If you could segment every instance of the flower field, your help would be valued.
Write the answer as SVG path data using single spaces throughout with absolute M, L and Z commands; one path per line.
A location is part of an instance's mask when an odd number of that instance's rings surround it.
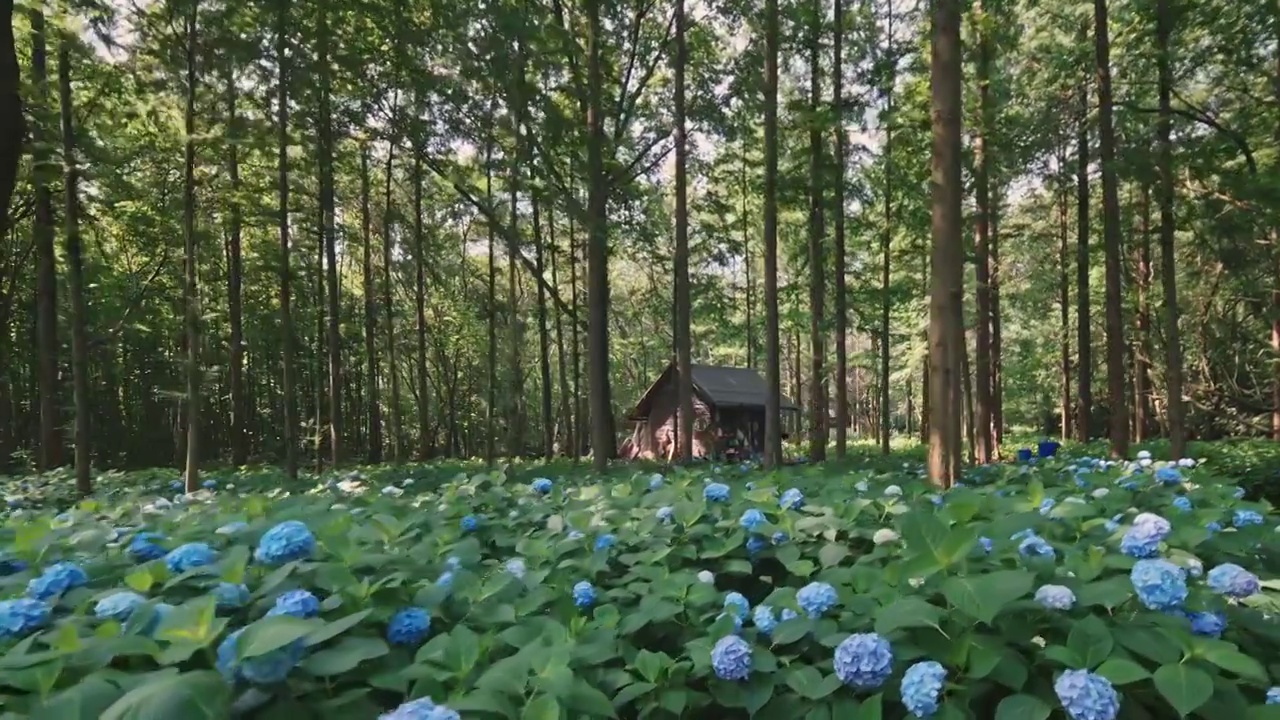
M 1147 718 L 1280 718 L 1280 607 L 1280 534 L 1266 504 L 1249 501 L 1209 463 L 1175 465 L 1143 458 L 1128 463 L 1061 457 L 974 469 L 957 488 L 938 494 L 916 469 L 796 467 L 770 474 L 750 467 L 702 467 L 659 474 L 623 466 L 605 478 L 573 466 L 504 472 L 426 466 L 378 467 L 286 483 L 272 470 L 213 476 L 201 492 L 182 496 L 172 475 L 157 471 L 100 478 L 101 498 L 70 505 L 37 479 L 10 480 L 0 548 L 0 717 L 75 719 L 330 718 L 413 720 L 460 718 L 775 718 L 820 720 L 922 717 L 1013 720 Z

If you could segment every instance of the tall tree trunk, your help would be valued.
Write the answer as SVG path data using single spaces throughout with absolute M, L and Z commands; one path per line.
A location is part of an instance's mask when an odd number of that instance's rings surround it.
M 779 19 L 778 0 L 765 0 L 765 19 L 764 158 L 765 162 L 763 215 L 766 334 L 766 392 L 764 466 L 771 469 L 780 467 L 782 463 L 780 338 L 778 296 L 778 93 Z
M 234 71 L 229 68 L 227 80 L 228 144 L 228 172 L 231 188 L 228 236 L 228 260 L 227 283 L 230 338 L 228 377 L 231 404 L 230 441 L 233 465 L 242 466 L 248 462 L 247 409 L 247 398 L 245 393 L 242 283 L 243 277 L 242 246 L 242 210 L 240 200 L 239 151 L 239 119 L 237 115 L 237 90 Z
M 687 196 L 687 143 L 685 107 L 687 48 L 685 38 L 686 13 L 684 0 L 675 0 L 675 56 L 673 64 L 674 82 L 675 146 L 675 245 L 673 261 L 674 269 L 674 330 L 677 372 L 677 440 L 681 461 L 687 463 L 693 459 L 693 422 L 694 418 L 691 343 L 691 295 L 689 273 L 688 215 Z
M 366 363 L 366 390 L 368 402 L 367 416 L 368 422 L 368 462 L 374 465 L 383 461 L 383 424 L 381 410 L 376 335 L 377 315 L 373 259 L 373 247 L 371 205 L 370 147 L 365 143 L 361 148 L 361 212 L 363 257 L 362 268 L 364 308 L 364 332 Z
M 930 393 L 931 384 L 930 377 L 930 355 L 932 351 L 930 347 L 928 326 L 926 326 L 925 337 L 926 353 L 922 366 L 920 442 L 928 446 L 930 442 L 930 424 L 932 411 Z M 920 256 L 922 261 L 922 275 L 921 292 L 926 295 L 930 292 L 932 285 L 929 271 L 932 260 L 932 249 L 927 253 L 922 252 Z M 930 313 L 932 309 L 930 305 Z
M 392 296 L 393 244 L 392 219 L 393 215 L 392 184 L 396 141 L 393 137 L 388 144 L 388 153 L 385 171 L 384 204 L 382 231 L 383 252 L 382 302 L 386 326 L 387 370 L 390 388 L 390 445 L 392 462 L 401 462 L 401 418 L 399 377 L 396 350 L 396 340 Z M 393 105 L 391 122 L 394 129 L 397 120 L 397 111 Z
M 490 221 L 487 225 L 487 248 L 488 252 L 487 313 L 488 344 L 487 363 L 486 433 L 485 456 L 487 465 L 492 465 L 496 457 L 496 435 L 497 341 L 496 278 L 497 272 L 495 248 L 495 224 Z M 486 187 L 486 201 L 489 207 L 493 207 L 492 178 L 493 139 L 492 135 L 493 107 L 491 102 L 489 116 L 489 135 L 486 142 L 485 165 Z
M 416 139 L 413 146 L 413 199 L 414 207 L 416 340 L 417 344 L 416 360 L 418 425 L 418 439 L 417 456 L 420 461 L 426 461 L 432 453 L 432 442 L 430 432 L 430 408 L 427 372 L 425 289 L 426 246 L 424 241 L 423 218 L 423 202 L 422 149 Z
M 524 447 L 522 412 L 524 396 L 523 375 L 521 364 L 522 339 L 518 289 L 517 258 L 519 251 L 519 226 L 518 203 L 520 167 L 513 157 L 509 169 L 510 174 L 509 189 L 509 223 L 506 241 L 507 277 L 507 287 L 506 300 L 508 316 L 508 365 L 509 379 L 507 414 L 507 457 L 513 458 L 522 456 Z M 514 131 L 518 138 L 519 132 L 519 121 L 517 118 Z
M 993 459 L 1000 460 L 1004 434 L 1003 392 L 1004 382 L 1002 352 L 1003 342 L 1000 294 L 1000 238 L 999 227 L 1001 204 L 1001 197 L 998 183 L 992 195 L 992 201 L 988 218 L 989 226 L 989 260 L 990 272 L 988 280 L 990 291 L 991 348 L 992 428 L 994 443 L 992 450 Z
M 880 238 L 881 267 L 880 286 L 880 366 L 881 384 L 880 447 L 881 453 L 886 455 L 890 452 L 889 439 L 890 418 L 888 412 L 891 339 L 891 301 L 890 297 L 893 179 L 893 100 L 896 81 L 897 57 L 894 49 L 893 8 L 891 1 L 885 5 L 887 13 L 885 51 L 889 57 L 889 77 L 886 84 L 886 90 L 884 162 L 884 228 Z
M 1137 246 L 1136 288 L 1137 292 L 1137 315 L 1136 319 L 1138 338 L 1134 354 L 1134 392 L 1135 398 L 1133 426 L 1135 442 L 1143 443 L 1152 424 L 1151 377 L 1152 351 L 1150 293 L 1152 275 L 1150 237 L 1151 228 L 1150 217 L 1150 182 L 1144 177 L 1141 188 L 1139 236 Z
M 1077 130 L 1077 343 L 1078 408 L 1076 413 L 1077 441 L 1087 442 L 1091 439 L 1092 391 L 1092 350 L 1089 282 L 1090 278 L 1089 219 L 1089 132 L 1088 123 L 1089 105 L 1087 80 L 1082 80 L 1078 88 L 1079 116 Z M 1083 25 L 1077 39 L 1083 44 L 1087 39 L 1087 30 Z
M 1180 337 L 1175 248 L 1173 155 L 1171 135 L 1172 115 L 1170 100 L 1173 83 L 1171 65 L 1170 39 L 1173 29 L 1173 18 L 1170 0 L 1157 0 L 1156 16 L 1159 114 L 1157 127 L 1160 186 L 1160 234 L 1161 268 L 1165 315 L 1167 411 L 1171 458 L 1180 459 L 1186 454 L 1186 437 L 1183 398 L 1183 361 Z
M 52 195 L 53 176 L 52 139 L 49 129 L 49 94 L 47 68 L 46 25 L 40 2 L 28 10 L 31 29 L 31 68 L 33 88 L 32 112 L 34 119 L 32 126 L 33 183 L 35 194 L 35 212 L 32 225 L 36 258 L 37 375 L 40 401 L 39 469 L 47 472 L 62 465 L 62 434 L 60 416 L 60 401 L 57 323 L 58 315 L 56 265 Z
M 90 423 L 91 415 L 89 392 L 88 320 L 80 227 L 79 223 L 78 172 L 71 77 L 70 45 L 72 40 L 64 30 L 59 36 L 58 71 L 64 174 L 65 205 L 64 210 L 65 235 L 71 305 L 73 388 L 75 410 L 75 467 L 77 492 L 84 497 L 92 491 L 91 476 L 91 461 L 92 443 Z
M 834 120 L 835 176 L 833 180 L 833 200 L 835 245 L 833 262 L 835 283 L 834 298 L 836 362 L 835 375 L 835 412 L 836 458 L 843 458 L 847 455 L 848 397 L 847 377 L 848 371 L 848 327 L 845 220 L 845 183 L 847 156 L 847 138 L 844 120 L 843 91 L 844 55 L 843 51 L 844 17 L 843 0 L 834 0 L 833 19 L 834 23 L 832 112 Z
M 539 330 L 539 354 L 541 417 L 543 436 L 543 456 L 549 462 L 555 458 L 555 437 L 554 418 L 552 408 L 552 385 L 550 359 L 550 341 L 547 318 L 547 299 L 546 286 L 542 281 L 545 275 L 545 263 L 538 194 L 531 192 L 530 198 L 535 249 L 535 271 L 538 279 L 537 286 L 537 310 Z M 535 167 L 531 142 L 529 149 L 530 160 L 530 170 Z
M 929 340 L 930 419 L 928 469 L 931 482 L 940 487 L 949 488 L 954 481 L 961 451 L 959 389 L 962 330 L 956 326 L 959 306 L 962 302 L 962 246 L 961 169 L 962 59 L 960 39 L 960 10 L 958 0 L 935 0 L 933 11 L 931 75 L 933 156 L 932 161 L 932 241 Z
M 572 393 L 574 409 L 574 438 L 571 444 L 571 457 L 576 459 L 582 456 L 588 434 L 584 428 L 586 424 L 581 391 L 581 360 L 582 340 L 580 336 L 580 323 L 572 322 L 571 329 Z M 572 309 L 574 318 L 579 318 L 581 308 L 578 275 L 578 269 L 584 248 L 580 248 L 576 233 L 574 214 L 571 211 L 568 215 L 570 273 L 571 277 Z M 576 193 L 570 180 L 570 193 L 576 201 Z
M 185 488 L 188 493 L 199 488 L 199 455 L 201 387 L 200 344 L 199 325 L 200 313 L 198 289 L 198 250 L 195 223 L 195 105 L 197 90 L 197 38 L 198 2 L 193 0 L 187 20 L 185 54 L 187 87 L 184 117 L 184 195 L 183 228 L 185 249 L 184 256 L 184 287 L 186 362 L 186 427 Z
M 1070 255 L 1068 221 L 1068 194 L 1066 170 L 1067 154 L 1065 138 L 1058 156 L 1057 171 L 1059 175 L 1058 180 L 1059 260 L 1060 347 L 1061 395 L 1060 409 L 1061 421 L 1061 437 L 1064 442 L 1070 438 L 1072 425 L 1071 384 L 1070 291 Z
M 1271 341 L 1273 369 L 1272 390 L 1272 417 L 1271 421 L 1272 439 L 1280 443 L 1280 226 L 1273 225 L 1271 236 L 1274 270 L 1272 284 L 1272 304 Z M 1273 37 L 1280 48 L 1280 2 L 1273 5 Z M 1276 58 L 1273 95 L 1280 105 L 1280 52 Z M 1280 119 L 1272 133 L 1276 144 L 1280 144 Z M 5 199 L 0 187 L 0 202 Z M 4 223 L 0 223 L 1 230 Z
M 326 326 L 325 253 L 323 208 L 321 203 L 317 203 L 317 210 L 321 210 L 316 226 L 316 242 L 314 271 L 312 275 L 313 294 L 316 299 L 314 304 L 315 322 L 310 366 L 312 395 L 311 419 L 314 472 L 322 473 L 324 464 L 324 451 L 325 389 L 327 370 L 326 365 Z
M 336 222 L 333 156 L 334 152 L 333 124 L 331 114 L 331 70 L 328 58 L 329 41 L 326 4 L 320 11 L 325 17 L 324 24 L 325 33 L 321 39 L 323 53 L 320 63 L 319 143 L 320 197 L 322 228 L 327 278 L 327 334 L 330 461 L 337 468 L 344 460 L 344 419 L 342 399 L 343 375 L 342 371 L 339 282 L 336 249 Z
M 569 448 L 573 446 L 574 433 L 573 428 L 574 418 L 571 409 L 566 360 L 565 340 L 563 330 L 562 313 L 557 311 L 554 316 L 554 327 L 557 356 L 558 386 L 560 398 L 560 422 L 565 426 L 565 441 L 561 451 L 569 455 Z M 559 293 L 561 289 L 558 267 L 558 248 L 556 236 L 554 205 L 547 205 L 547 225 L 551 264 L 552 285 Z
M 993 49 L 987 8 L 979 0 L 975 7 L 978 41 L 977 76 L 979 110 L 977 127 L 974 134 L 976 217 L 975 261 L 976 271 L 976 318 L 973 404 L 977 407 L 972 428 L 975 441 L 975 459 L 978 464 L 990 464 L 994 459 L 994 439 L 992 433 L 991 363 L 990 334 L 991 310 L 990 306 L 989 223 L 991 212 L 990 181 L 991 163 L 990 152 L 987 146 L 988 136 L 993 126 L 994 110 L 990 92 L 990 71 Z
M 1095 39 L 1099 112 L 1099 140 L 1102 170 L 1106 291 L 1105 295 L 1107 338 L 1107 372 L 1110 425 L 1110 454 L 1117 459 L 1127 457 L 1129 442 L 1128 405 L 1126 397 L 1125 346 L 1122 310 L 1123 301 L 1121 283 L 1121 223 L 1119 206 L 1110 68 L 1107 0 L 1095 0 Z
M 616 454 L 613 413 L 610 386 L 608 313 L 609 306 L 607 212 L 608 188 L 603 159 L 604 143 L 602 83 L 600 0 L 586 0 L 588 73 L 587 143 L 588 207 L 588 309 L 589 317 L 588 340 L 589 397 L 591 417 L 593 466 L 596 471 L 603 471 Z
M 10 226 L 10 207 L 27 128 L 20 93 L 20 78 L 12 20 L 15 4 L 12 0 L 0 0 L 0 239 L 8 234 Z
M 288 148 L 290 140 L 288 87 L 291 78 L 288 53 L 289 11 L 290 3 L 286 0 L 279 7 L 277 20 L 276 47 L 278 67 L 277 90 L 278 133 L 277 152 L 278 176 L 278 230 L 280 247 L 279 276 L 280 318 L 281 322 L 282 384 L 284 417 L 283 438 L 286 475 L 292 480 L 297 479 L 297 405 L 295 389 L 296 377 L 291 299 L 291 248 L 289 214 L 290 189 Z M 325 14 L 321 13 L 321 37 L 327 37 L 327 24 Z M 320 56 L 324 57 L 323 42 Z
M 755 368 L 757 361 L 754 312 L 755 307 L 754 294 L 754 284 L 752 278 L 752 259 L 750 249 L 750 241 L 748 211 L 747 150 L 747 133 L 743 131 L 740 180 L 742 202 L 741 209 L 741 228 L 742 236 L 745 291 L 746 332 L 746 363 L 749 368 Z
M 821 101 L 821 63 L 820 48 L 822 21 L 822 0 L 813 0 L 809 43 L 810 91 L 809 103 L 811 112 L 809 132 L 810 176 L 809 238 L 808 247 L 809 263 L 811 374 L 810 401 L 809 455 L 813 462 L 825 461 L 828 437 L 826 388 L 824 306 L 825 302 L 824 223 L 823 186 L 827 183 L 823 159 Z

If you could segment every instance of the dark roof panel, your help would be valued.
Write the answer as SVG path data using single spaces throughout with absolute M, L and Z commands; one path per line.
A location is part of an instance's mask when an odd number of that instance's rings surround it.
M 767 387 L 764 378 L 754 369 L 693 364 L 692 369 L 694 391 L 711 404 L 720 407 L 765 407 Z M 639 401 L 629 418 L 638 420 L 647 417 L 654 396 L 675 374 L 673 365 L 669 365 Z M 798 409 L 784 394 L 781 399 L 781 409 L 794 411 Z

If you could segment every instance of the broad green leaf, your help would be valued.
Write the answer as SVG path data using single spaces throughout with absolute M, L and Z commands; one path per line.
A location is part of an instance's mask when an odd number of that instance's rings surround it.
M 373 611 L 367 609 L 350 614 L 332 622 L 325 623 L 322 627 L 317 628 L 307 634 L 304 639 L 304 645 L 310 647 L 320 644 L 354 627 Z
M 246 627 L 236 642 L 237 656 L 241 659 L 247 659 L 267 653 L 304 638 L 323 624 L 319 619 L 306 619 L 285 615 L 265 617 Z
M 1133 661 L 1124 658 L 1112 657 L 1100 665 L 1095 672 L 1110 681 L 1115 685 L 1124 685 L 1143 680 L 1151 676 L 1150 672 Z
M 1034 583 L 1034 574 L 1024 570 L 1005 570 L 977 576 L 951 577 L 942 585 L 942 592 L 949 602 L 958 609 L 990 625 L 1005 606 L 1029 593 Z
M 834 543 L 828 543 L 819 551 L 818 556 L 820 562 L 823 567 L 833 567 L 837 565 L 844 559 L 850 555 L 850 551 L 846 545 Z
M 101 720 L 223 720 L 230 717 L 231 697 L 231 688 L 217 671 L 194 671 L 144 683 L 125 694 L 102 713 Z
M 323 649 L 305 658 L 300 664 L 303 669 L 315 676 L 326 677 L 337 675 L 350 671 L 362 662 L 386 655 L 390 651 L 385 641 L 380 638 L 364 637 L 346 637 L 332 647 Z
M 608 696 L 582 678 L 578 678 L 565 700 L 567 710 L 571 711 L 574 717 L 604 717 L 611 718 L 616 717 L 613 705 Z
M 1240 652 L 1233 647 L 1213 646 L 1198 654 L 1199 656 L 1219 667 L 1235 674 L 1242 678 L 1255 682 L 1261 685 L 1268 683 L 1268 677 L 1266 671 L 1258 661 Z
M 941 609 L 916 596 L 904 596 L 877 611 L 875 617 L 875 629 L 877 633 L 887 634 L 901 628 L 936 626 L 942 613 Z
M 1089 616 L 1073 623 L 1068 639 L 1067 647 L 1079 657 L 1085 667 L 1091 669 L 1096 667 L 1110 656 L 1114 647 L 1114 641 L 1106 625 L 1097 616 Z
M 547 695 L 540 695 L 526 705 L 521 714 L 521 720 L 560 720 L 560 707 L 558 702 L 554 697 Z
M 1023 694 L 1018 694 L 1005 697 L 996 708 L 995 720 L 1044 720 L 1052 713 L 1052 708 L 1041 699 L 1035 696 Z
M 1185 717 L 1208 701 L 1213 694 L 1213 680 L 1208 674 L 1196 668 L 1183 664 L 1162 665 L 1154 674 L 1153 678 L 1156 689 L 1181 716 Z

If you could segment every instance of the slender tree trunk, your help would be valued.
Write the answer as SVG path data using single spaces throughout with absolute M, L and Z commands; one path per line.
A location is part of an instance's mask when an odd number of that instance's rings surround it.
M 291 247 L 289 217 L 290 199 L 288 146 L 290 141 L 288 88 L 291 76 L 288 49 L 289 17 L 289 4 L 287 0 L 279 6 L 277 22 L 276 49 L 278 65 L 277 91 L 278 133 L 277 154 L 278 176 L 278 230 L 280 246 L 279 277 L 282 364 L 283 368 L 282 387 L 284 398 L 283 438 L 286 475 L 292 480 L 297 479 L 297 409 L 295 389 L 296 377 L 291 299 Z M 327 36 L 325 15 L 321 13 L 321 37 Z M 324 52 L 322 43 L 321 56 Z
M 740 181 L 742 202 L 741 211 L 741 224 L 745 280 L 746 342 L 746 366 L 754 369 L 757 361 L 754 312 L 755 307 L 754 296 L 754 285 L 752 277 L 752 259 L 750 249 L 750 240 L 748 210 L 747 155 L 747 133 L 743 132 Z
M 383 267 L 382 302 L 386 326 L 387 368 L 391 393 L 390 404 L 391 423 L 390 428 L 390 445 L 392 462 L 401 462 L 401 422 L 400 391 L 392 294 L 393 247 L 394 243 L 392 228 L 392 181 L 396 143 L 393 138 L 388 144 L 388 153 L 385 171 L 384 206 L 382 230 L 383 242 Z M 392 109 L 392 126 L 396 123 L 396 109 Z
M 228 310 L 230 329 L 230 340 L 228 378 L 231 403 L 230 441 L 233 465 L 242 466 L 248 462 L 247 427 L 247 400 L 245 392 L 242 284 L 243 274 L 242 249 L 242 212 L 240 200 L 239 153 L 239 120 L 237 114 L 237 91 L 234 72 L 229 70 L 227 80 L 228 144 L 228 173 L 231 185 L 228 250 Z
M 335 468 L 344 461 L 344 420 L 342 398 L 343 376 L 342 368 L 340 314 L 340 295 L 336 248 L 336 222 L 333 156 L 334 152 L 333 124 L 331 114 L 331 72 L 328 56 L 329 40 L 327 16 L 328 12 L 326 4 L 320 11 L 325 17 L 323 26 L 325 33 L 321 39 L 323 52 L 320 63 L 319 148 L 321 217 L 327 277 L 327 334 L 330 461 Z
M 685 39 L 686 14 L 684 0 L 675 0 L 675 56 L 673 64 L 674 81 L 675 141 L 675 209 L 674 298 L 677 399 L 677 440 L 681 461 L 687 463 L 693 459 L 693 422 L 694 418 L 691 343 L 691 296 L 690 292 L 687 191 L 687 142 L 685 108 L 687 49 Z
M 76 140 L 71 80 L 70 37 L 64 32 L 59 35 L 58 71 L 64 174 L 65 205 L 64 210 L 65 235 L 71 305 L 73 387 L 75 410 L 75 466 L 77 491 L 82 497 L 91 493 L 91 462 L 92 442 L 90 422 L 91 412 L 89 393 L 88 318 L 79 217 L 78 183 L 79 175 L 76 154 Z
M 959 390 L 961 347 L 957 347 L 961 331 L 956 325 L 962 290 L 962 246 L 961 169 L 962 59 L 960 39 L 960 10 L 958 0 L 935 0 L 933 13 L 931 74 L 933 155 L 932 164 L 932 240 L 929 340 L 930 420 L 928 469 L 930 480 L 939 487 L 950 487 L 954 481 L 961 451 Z
M 492 466 L 496 457 L 496 433 L 497 345 L 496 250 L 495 225 L 492 221 L 487 226 L 488 277 L 487 286 L 487 324 L 488 338 L 486 400 L 486 433 L 485 454 L 486 464 Z M 485 152 L 486 202 L 489 207 L 493 207 L 492 179 L 493 131 L 493 105 L 491 101 L 488 117 L 488 133 Z
M 13 27 L 13 16 L 15 4 L 12 0 L 0 0 L 0 238 L 6 237 L 10 228 L 10 206 L 15 186 L 18 168 L 27 129 L 20 92 L 20 78 Z M 0 461 L 7 461 L 6 455 Z
M 1274 270 L 1272 284 L 1271 348 L 1273 353 L 1272 406 L 1271 430 L 1273 440 L 1280 442 L 1280 227 L 1273 226 L 1271 237 Z M 1273 5 L 1273 37 L 1280 48 L 1280 3 Z M 1273 93 L 1278 104 L 1280 104 L 1280 54 L 1277 53 Z M 1278 121 L 1272 135 L 1276 144 L 1280 145 L 1280 121 Z M 0 188 L 0 202 L 5 198 Z M 1 230 L 4 223 L 0 223 Z
M 186 22 L 186 97 L 184 119 L 184 198 L 183 229 L 185 245 L 184 262 L 184 292 L 186 351 L 186 429 L 185 488 L 188 493 L 199 488 L 199 455 L 201 387 L 200 344 L 199 325 L 200 313 L 198 289 L 198 250 L 195 223 L 196 206 L 195 187 L 195 105 L 197 90 L 197 38 L 198 2 L 193 1 Z
M 582 344 L 578 322 L 572 322 L 571 327 L 572 340 L 571 346 L 574 417 L 573 425 L 575 432 L 571 455 L 575 459 L 581 457 L 588 434 L 584 428 L 586 424 L 581 393 L 581 354 Z M 578 267 L 584 249 L 580 248 L 577 238 L 573 212 L 568 217 L 570 267 L 573 317 L 579 318 L 581 308 L 578 277 Z M 571 179 L 570 184 L 570 194 L 577 198 Z
M 885 133 L 884 156 L 885 160 L 884 181 L 884 228 L 880 238 L 881 267 L 880 286 L 880 368 L 881 384 L 880 447 L 881 453 L 887 455 L 890 451 L 889 438 L 890 418 L 888 413 L 889 395 L 891 308 L 890 286 L 891 268 L 891 243 L 893 224 L 893 101 L 896 82 L 896 65 L 897 59 L 894 48 L 893 7 L 890 1 L 886 6 L 887 14 L 885 52 L 890 56 L 889 76 L 886 86 Z
M 545 275 L 545 266 L 543 240 L 541 230 L 539 199 L 536 193 L 531 193 L 532 226 L 534 235 L 535 251 L 535 271 L 538 278 L 537 287 L 537 308 L 539 331 L 539 362 L 541 393 L 541 418 L 543 434 L 543 456 L 549 462 L 555 458 L 555 434 L 552 397 L 552 384 L 550 360 L 550 341 L 547 318 L 547 298 L 546 287 L 542 280 Z M 535 166 L 532 156 L 532 143 L 530 143 L 530 170 Z
M 608 317 L 609 307 L 607 213 L 607 180 L 604 167 L 604 135 L 602 111 L 602 78 L 600 0 L 585 0 L 587 20 L 588 90 L 587 116 L 588 136 L 587 140 L 588 210 L 588 309 L 589 317 L 588 340 L 589 395 L 592 433 L 593 468 L 602 472 L 616 454 L 613 413 L 610 386 Z
M 426 247 L 423 226 L 423 202 L 422 147 L 415 141 L 413 148 L 413 183 L 415 258 L 415 298 L 417 351 L 416 356 L 418 427 L 418 441 L 417 456 L 420 461 L 426 461 L 432 454 L 432 443 L 430 431 L 430 403 L 427 370 L 425 287 Z
M 1170 0 L 1158 0 L 1156 13 L 1159 117 L 1157 126 L 1160 185 L 1160 235 L 1161 269 L 1165 315 L 1166 377 L 1167 389 L 1167 415 L 1171 457 L 1179 460 L 1186 454 L 1186 437 L 1183 398 L 1183 362 L 1179 326 L 1179 316 L 1174 238 L 1175 227 L 1174 208 L 1175 197 L 1171 132 L 1172 116 L 1170 101 L 1173 81 L 1172 77 L 1170 43 L 1174 23 Z
M 925 337 L 926 353 L 922 367 L 920 440 L 922 444 L 929 445 L 931 436 L 930 425 L 932 411 L 930 393 L 931 384 L 930 379 L 930 364 L 931 352 L 928 327 L 926 327 Z M 920 256 L 922 260 L 922 276 L 921 290 L 922 294 L 927 294 L 932 287 L 929 270 L 932 259 L 932 250 L 928 253 L 922 252 Z M 932 309 L 930 305 L 930 313 Z
M 1129 443 L 1128 404 L 1126 399 L 1125 346 L 1122 310 L 1123 301 L 1121 283 L 1121 234 L 1115 147 L 1109 51 L 1107 0 L 1095 0 L 1095 39 L 1099 112 L 1099 138 L 1102 172 L 1104 223 L 1105 271 L 1106 276 L 1107 374 L 1110 411 L 1110 454 L 1117 459 L 1127 457 Z
M 976 427 L 974 407 L 974 389 L 968 350 L 966 341 L 961 352 L 961 364 L 963 381 L 964 411 L 964 420 L 965 436 L 967 443 L 968 461 L 973 464 L 976 459 Z
M 1142 182 L 1140 206 L 1140 224 L 1137 248 L 1136 288 L 1137 292 L 1137 321 L 1138 341 L 1135 349 L 1134 378 L 1135 409 L 1133 425 L 1135 442 L 1143 442 L 1152 423 L 1151 382 L 1152 350 L 1150 292 L 1152 275 L 1150 239 L 1151 226 L 1150 219 L 1150 183 L 1144 178 Z
M 364 306 L 364 331 L 366 362 L 366 390 L 368 402 L 368 457 L 371 464 L 381 463 L 383 456 L 383 439 L 376 335 L 377 315 L 373 259 L 371 200 L 370 147 L 366 144 L 361 146 L 361 212 L 363 257 L 362 270 Z
M 508 350 L 509 393 L 507 409 L 507 457 L 512 458 L 522 456 L 524 443 L 522 413 L 524 396 L 523 375 L 521 364 L 522 339 L 518 289 L 517 261 L 516 257 L 519 250 L 519 235 L 518 196 L 520 184 L 518 178 L 520 170 L 514 158 L 510 166 L 509 223 L 506 246 L 507 274 Z M 514 130 L 518 138 L 518 119 Z
M 976 269 L 976 317 L 974 379 L 974 403 L 976 410 L 972 428 L 975 439 L 975 461 L 980 464 L 988 464 L 994 461 L 994 439 L 992 435 L 992 422 L 990 325 L 991 321 L 989 247 L 989 224 L 991 213 L 990 184 L 991 160 L 987 142 L 994 120 L 993 103 L 990 94 L 990 68 L 993 51 L 989 28 L 990 21 L 986 7 L 979 0 L 975 6 L 978 40 L 977 74 L 979 118 L 974 137 L 976 213 L 975 263 Z
M 810 82 L 810 108 L 812 113 L 809 130 L 810 172 L 809 261 L 811 376 L 810 396 L 811 414 L 809 445 L 810 459 L 815 462 L 825 461 L 828 438 L 825 357 L 825 328 L 824 323 L 825 287 L 824 210 L 822 189 L 826 181 L 823 154 L 821 119 L 819 115 L 821 100 L 821 64 L 820 47 L 822 20 L 822 0 L 813 0 L 809 48 Z
M 1066 169 L 1067 155 L 1065 138 L 1058 159 L 1057 169 L 1058 173 L 1059 265 L 1060 340 L 1061 400 L 1060 406 L 1061 422 L 1061 435 L 1064 442 L 1070 438 L 1072 426 L 1071 381 L 1070 294 L 1070 254 L 1068 224 L 1068 197 L 1069 193 L 1066 180 Z
M 991 317 L 991 375 L 992 397 L 992 431 L 995 445 L 992 449 L 993 459 L 1000 460 L 1004 434 L 1003 392 L 1004 382 L 1002 351 L 1003 343 L 1000 295 L 1000 224 L 1001 196 L 997 182 L 996 189 L 993 193 L 989 217 L 989 256 L 990 274 L 989 278 Z
M 1089 222 L 1089 140 L 1088 121 L 1089 105 L 1087 81 L 1081 81 L 1078 91 L 1080 117 L 1077 132 L 1077 341 L 1078 408 L 1076 413 L 1077 441 L 1087 442 L 1091 439 L 1092 391 L 1092 350 L 1089 281 L 1090 277 Z M 1087 33 L 1083 25 L 1077 38 L 1083 43 L 1087 38 Z
M 60 418 L 59 343 L 57 332 L 58 311 L 54 221 L 52 198 L 53 174 L 52 135 L 49 131 L 49 94 L 47 68 L 46 25 L 40 2 L 28 9 L 31 32 L 31 67 L 33 90 L 32 112 L 34 117 L 32 127 L 33 183 L 35 194 L 35 212 L 32 224 L 36 258 L 37 375 L 40 401 L 39 470 L 49 471 L 62 465 L 62 435 Z
M 763 224 L 764 240 L 764 267 L 766 319 L 766 391 L 764 466 L 771 469 L 782 465 L 780 336 L 778 298 L 778 91 L 779 17 L 778 0 L 765 0 L 765 48 L 764 155 L 765 163 Z
M 565 427 L 565 441 L 561 451 L 569 455 L 569 448 L 573 446 L 574 433 L 573 428 L 574 418 L 571 409 L 562 318 L 563 313 L 557 311 L 554 316 L 554 328 L 557 359 L 558 384 L 560 399 L 560 412 L 561 422 Z M 552 285 L 559 293 L 561 288 L 558 270 L 558 250 L 554 210 L 554 205 L 547 205 L 547 225 L 551 264 Z
M 835 174 L 833 185 L 834 232 L 835 236 L 834 261 L 835 296 L 834 300 L 836 365 L 835 372 L 835 413 L 836 457 L 842 459 L 847 455 L 848 397 L 847 377 L 848 371 L 848 326 L 845 219 L 845 183 L 847 156 L 847 138 L 844 120 L 843 87 L 844 55 L 843 51 L 844 17 L 843 0 L 834 0 L 833 20 L 834 28 L 832 79 L 833 83 L 832 108 L 834 122 Z

